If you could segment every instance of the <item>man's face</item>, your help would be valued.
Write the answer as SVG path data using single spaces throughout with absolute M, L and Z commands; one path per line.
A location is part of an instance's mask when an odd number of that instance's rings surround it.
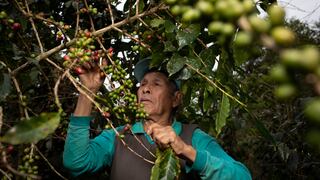
M 176 94 L 173 89 L 171 82 L 168 80 L 167 76 L 162 73 L 158 72 L 151 72 L 146 74 L 140 83 L 140 86 L 137 93 L 138 97 L 138 102 L 144 104 L 144 108 L 149 117 L 153 117 L 166 115 L 170 115 L 173 108 L 177 106 L 179 102 L 178 101 L 176 95 Z

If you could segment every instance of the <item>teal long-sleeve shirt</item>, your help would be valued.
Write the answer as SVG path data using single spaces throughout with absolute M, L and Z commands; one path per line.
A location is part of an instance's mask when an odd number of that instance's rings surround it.
M 81 117 L 71 116 L 63 154 L 63 162 L 65 167 L 75 176 L 79 175 L 85 172 L 95 172 L 107 166 L 111 166 L 115 148 L 114 144 L 115 138 L 115 132 L 112 130 L 105 130 L 98 136 L 92 139 L 89 138 L 89 130 L 91 117 Z M 219 180 L 224 179 L 251 179 L 251 176 L 247 168 L 241 163 L 236 161 L 225 152 L 217 142 L 215 139 L 199 129 L 196 129 L 192 136 L 192 147 L 197 151 L 194 163 L 190 166 L 185 167 L 187 172 L 191 170 L 197 171 L 201 179 L 215 179 Z M 145 132 L 141 122 L 137 122 L 132 127 L 132 131 L 135 133 L 144 133 L 150 143 L 154 143 L 150 137 Z M 172 126 L 178 136 L 181 132 L 182 124 L 175 120 Z

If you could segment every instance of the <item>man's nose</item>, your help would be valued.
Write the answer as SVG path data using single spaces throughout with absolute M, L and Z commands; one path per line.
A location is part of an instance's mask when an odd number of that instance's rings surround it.
M 148 85 L 144 85 L 146 86 L 143 86 L 142 92 L 145 93 L 150 93 L 151 91 L 149 86 Z

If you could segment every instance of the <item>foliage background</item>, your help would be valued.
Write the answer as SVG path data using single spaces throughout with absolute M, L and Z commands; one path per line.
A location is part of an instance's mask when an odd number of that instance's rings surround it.
M 97 8 L 98 14 L 78 14 L 79 10 L 85 7 L 85 3 L 78 1 L 68 1 L 28 0 L 30 1 L 1 1 L 1 11 L 5 10 L 9 17 L 20 24 L 22 28 L 14 29 L 8 19 L 2 19 L 0 28 L 1 94 L 0 104 L 2 108 L 1 119 L 1 132 L 2 136 L 14 125 L 31 117 L 36 117 L 43 112 L 58 112 L 56 87 L 57 81 L 61 79 L 58 89 L 58 97 L 63 111 L 58 126 L 52 134 L 34 143 L 25 143 L 17 145 L 2 143 L 1 148 L 2 154 L 1 173 L 5 176 L 23 179 L 28 174 L 34 174 L 46 179 L 72 178 L 62 166 L 62 155 L 68 122 L 68 118 L 74 109 L 78 93 L 71 77 L 76 77 L 76 73 L 70 70 L 70 76 L 60 78 L 68 69 L 64 69 L 62 57 L 66 52 L 66 48 L 74 38 L 77 16 L 82 29 L 91 29 L 90 18 L 94 21 L 95 34 L 101 36 L 103 46 L 107 48 L 112 47 L 114 52 L 113 58 L 120 57 L 121 63 L 133 81 L 132 72 L 133 65 L 141 58 L 152 55 L 155 64 L 165 63 L 166 67 L 173 75 L 184 79 L 182 89 L 185 96 L 178 118 L 190 123 L 199 123 L 202 128 L 216 138 L 227 152 L 236 159 L 244 163 L 250 170 L 254 179 L 318 179 L 320 166 L 319 145 L 310 143 L 306 137 L 310 131 L 320 125 L 306 119 L 303 113 L 305 102 L 318 95 L 306 81 L 304 74 L 298 71 L 295 75 L 295 82 L 299 88 L 299 94 L 285 101 L 275 98 L 273 92 L 278 83 L 269 77 L 269 71 L 278 60 L 277 52 L 264 48 L 259 44 L 253 44 L 251 49 L 237 49 L 230 43 L 221 43 L 219 36 L 211 35 L 204 30 L 210 19 L 202 19 L 201 23 L 179 24 L 180 19 L 169 13 L 167 6 L 159 6 L 159 1 L 139 1 L 140 20 L 136 17 L 136 1 L 126 1 L 123 11 L 116 9 L 117 1 L 112 2 L 100 0 L 86 2 Z M 288 20 L 287 25 L 297 34 L 296 47 L 306 44 L 313 44 L 319 47 L 320 39 L 320 21 L 313 27 L 297 20 Z M 97 110 L 96 119 L 92 123 L 92 137 L 97 136 L 107 123 Z M 269 1 L 258 1 L 257 5 L 265 9 L 273 2 Z M 39 132 L 39 127 L 35 126 L 28 129 L 31 133 L 30 138 Z M 97 178 L 102 178 L 108 175 L 104 171 L 93 175 Z M 112 28 L 113 22 L 124 22 L 116 28 Z M 22 166 L 36 167 L 32 171 L 24 170 Z M 222 93 L 212 82 L 222 88 L 226 93 Z M 225 42 L 232 42 L 232 37 L 226 37 Z M 240 100 L 246 107 L 235 101 L 231 97 Z M 206 49 L 204 45 L 218 41 Z M 110 91 L 107 88 L 100 91 L 106 94 Z M 216 71 L 210 70 L 218 64 Z M 49 124 L 42 118 L 43 124 Z M 71 25 L 70 29 L 64 25 Z M 41 41 L 42 48 L 37 39 Z M 62 37 L 58 32 L 63 32 Z

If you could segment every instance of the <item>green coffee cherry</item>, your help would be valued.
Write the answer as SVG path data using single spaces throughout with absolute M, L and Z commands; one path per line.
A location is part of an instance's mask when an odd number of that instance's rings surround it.
M 7 13 L 5 11 L 1 11 L 0 14 L 0 19 L 8 18 L 7 17 Z
M 225 36 L 230 36 L 234 34 L 235 30 L 235 28 L 233 24 L 229 23 L 225 23 L 223 26 L 222 30 L 222 34 L 227 35 Z
M 187 10 L 187 11 L 183 13 L 182 18 L 182 20 L 188 22 L 186 21 L 191 21 L 198 20 L 200 18 L 201 14 L 201 12 L 197 9 L 191 9 Z
M 212 3 L 209 2 L 204 0 L 201 0 L 197 2 L 196 7 L 201 12 L 206 15 L 212 15 L 214 11 L 214 7 Z
M 271 22 L 272 25 L 282 25 L 284 22 L 285 16 L 285 12 L 283 8 L 279 6 L 274 4 L 275 5 L 271 5 L 268 10 L 269 18 Z
M 230 0 L 226 1 L 228 2 L 228 8 L 230 8 L 222 13 L 224 16 L 225 17 L 230 20 L 235 19 L 239 17 L 243 14 L 245 13 L 244 8 L 241 2 L 236 0 Z
M 292 97 L 296 94 L 296 90 L 297 91 L 295 86 L 291 84 L 283 84 L 279 86 L 275 89 L 274 93 L 276 97 L 282 100 L 284 100 L 288 99 Z
M 306 69 L 312 71 L 319 67 L 320 63 L 320 54 L 319 50 L 315 47 L 311 46 L 312 47 L 307 47 L 302 50 L 302 54 L 303 60 L 302 58 L 301 65 Z
M 304 113 L 309 119 L 317 122 L 320 123 L 320 118 L 319 114 L 320 110 L 320 99 L 314 99 L 310 101 L 306 106 Z
M 249 13 L 253 11 L 254 9 L 254 4 L 253 0 L 244 0 L 242 3 L 243 8 L 245 13 Z
M 271 31 L 271 35 L 274 39 L 276 43 L 283 46 L 287 46 L 292 45 L 295 40 L 295 34 L 290 30 L 282 26 L 280 27 L 276 27 Z
M 260 33 L 265 33 L 269 31 L 270 27 L 270 22 L 258 17 L 259 16 L 253 15 L 251 15 L 248 20 L 249 20 L 249 22 L 254 30 Z
M 281 51 L 280 58 L 283 64 L 289 67 L 296 68 L 300 68 L 300 63 L 303 58 L 301 53 L 302 52 L 297 49 L 287 49 L 282 52 Z
M 242 31 L 241 31 L 237 33 L 236 38 L 234 44 L 237 46 L 245 46 L 250 45 L 252 41 L 252 37 L 251 33 Z
M 283 65 L 279 64 L 275 66 L 270 70 L 270 75 L 272 79 L 278 82 L 285 82 L 289 81 L 289 77 L 286 69 Z
M 320 64 L 320 54 L 317 48 L 313 47 L 307 47 L 301 50 L 297 49 L 287 49 L 283 51 L 280 55 L 280 57 L 283 63 L 288 66 L 290 67 L 302 69 L 310 71 L 316 71 Z
M 218 21 L 214 21 L 212 22 L 208 25 L 208 29 L 209 33 L 214 34 L 222 32 L 224 25 L 222 22 Z
M 183 10 L 182 12 L 182 7 L 179 5 L 175 5 L 171 7 L 170 10 L 173 15 L 178 15 L 182 14 Z

